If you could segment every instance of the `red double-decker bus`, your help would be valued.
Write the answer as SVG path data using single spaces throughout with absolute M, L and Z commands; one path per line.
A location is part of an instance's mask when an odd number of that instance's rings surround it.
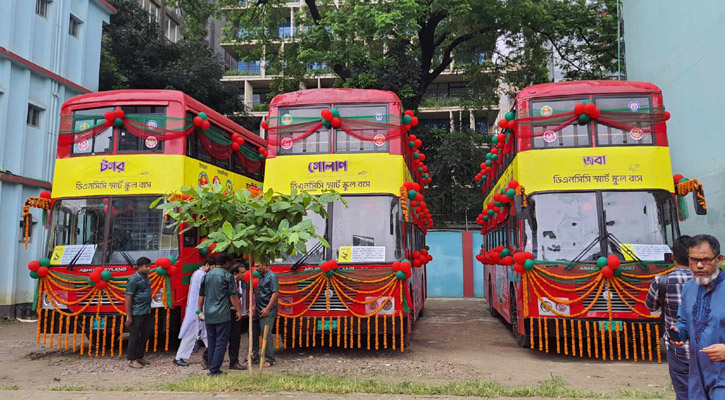
M 317 233 L 329 243 L 329 249 L 314 239 L 307 243 L 307 253 L 279 259 L 272 268 L 280 278 L 279 316 L 276 329 L 282 338 L 284 347 L 335 346 L 349 348 L 404 348 L 416 319 L 421 315 L 426 297 L 426 280 L 425 265 L 431 258 L 425 246 L 425 233 L 432 223 L 424 198 L 425 184 L 431 180 L 419 149 L 421 141 L 406 131 L 418 122 L 411 112 L 404 112 L 396 95 L 387 91 L 350 89 L 311 89 L 276 96 L 270 104 L 270 113 L 264 125 L 268 130 L 268 165 L 264 188 L 286 193 L 298 189 L 315 194 L 331 188 L 341 194 L 348 206 L 339 201 L 329 205 L 327 219 L 310 214 Z
M 153 294 L 152 305 L 157 321 L 153 350 L 161 343 L 167 348 L 169 339 L 175 339 L 185 305 L 190 277 L 210 250 L 194 248 L 200 243 L 196 229 L 181 234 L 168 227 L 162 210 L 148 207 L 161 195 L 178 192 L 182 186 L 194 187 L 218 183 L 232 190 L 261 184 L 264 173 L 264 157 L 260 155 L 266 147 L 266 141 L 180 91 L 158 90 L 120 90 L 81 95 L 69 100 L 63 105 L 48 228 L 47 257 L 30 265 L 31 275 L 39 279 L 36 304 L 39 315 L 38 339 L 45 342 L 56 334 L 89 336 L 94 348 L 99 343 L 121 346 L 123 326 L 125 283 L 139 257 L 149 257 L 154 263 L 151 275 Z

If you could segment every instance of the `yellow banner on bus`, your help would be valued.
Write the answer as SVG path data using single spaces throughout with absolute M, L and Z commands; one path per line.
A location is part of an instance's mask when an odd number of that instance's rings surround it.
M 404 181 L 411 179 L 403 157 L 399 155 L 371 153 L 355 154 L 290 155 L 277 157 L 267 160 L 264 189 L 272 189 L 278 192 L 289 193 L 292 189 L 303 190 L 313 194 L 318 194 L 324 190 L 333 189 L 343 194 L 380 193 L 389 193 L 398 196 L 400 192 L 400 188 Z
M 216 182 L 226 186 L 230 191 L 260 184 L 256 180 L 228 171 L 204 162 L 181 155 L 145 154 L 133 154 L 131 155 L 110 155 L 75 157 L 56 160 L 52 194 L 54 198 L 118 195 L 160 194 L 177 191 L 183 186 L 197 187 Z

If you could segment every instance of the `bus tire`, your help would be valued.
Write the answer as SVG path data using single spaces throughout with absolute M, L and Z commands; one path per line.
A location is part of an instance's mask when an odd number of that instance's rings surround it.
M 489 275 L 488 294 L 488 304 L 491 317 L 495 318 L 497 319 L 501 317 L 500 313 L 496 310 L 493 304 L 492 286 L 491 282 L 491 278 Z
M 425 313 L 425 308 L 423 308 L 425 307 L 421 308 L 418 314 L 418 318 L 420 318 L 424 317 Z
M 514 337 L 517 344 L 521 347 L 527 348 L 530 340 L 528 335 L 519 333 L 518 330 L 518 312 L 516 303 L 516 294 L 513 286 L 510 291 L 510 309 L 511 321 L 512 333 Z

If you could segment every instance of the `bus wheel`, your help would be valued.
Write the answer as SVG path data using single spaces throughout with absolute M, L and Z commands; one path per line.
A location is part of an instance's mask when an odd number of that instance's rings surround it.
M 418 318 L 420 318 L 424 317 L 425 313 L 425 309 L 424 307 L 422 308 L 421 309 L 418 314 Z
M 525 334 L 519 333 L 518 328 L 518 314 L 516 302 L 515 290 L 511 287 L 510 296 L 510 308 L 511 322 L 512 332 L 517 344 L 521 347 L 527 347 L 529 341 L 529 337 Z
M 501 316 L 498 311 L 494 308 L 492 290 L 491 279 L 489 276 L 488 295 L 488 304 L 491 317 L 496 318 L 500 318 Z

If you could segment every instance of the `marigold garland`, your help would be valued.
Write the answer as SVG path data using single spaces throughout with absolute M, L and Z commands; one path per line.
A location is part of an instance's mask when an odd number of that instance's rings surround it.
M 296 346 L 296 318 L 292 318 L 292 322 L 291 326 L 292 334 L 291 347 L 293 350 Z
M 572 318 L 570 321 L 571 329 L 571 344 L 572 356 L 575 357 L 576 355 L 576 337 L 575 332 L 576 334 L 575 326 L 575 322 Z
M 103 331 L 103 345 L 101 357 L 105 357 L 106 349 L 107 333 L 108 331 L 107 326 L 108 328 L 107 321 L 108 316 L 104 316 L 103 319 L 104 328 Z
M 116 327 L 116 318 L 118 318 L 114 315 L 112 319 L 112 330 L 110 344 L 111 345 L 110 352 L 110 356 L 114 358 L 115 341 L 116 335 L 115 337 Z
M 366 320 L 367 327 L 366 330 L 366 336 L 367 346 L 367 350 L 370 350 L 371 348 L 371 328 L 370 317 L 367 317 Z
M 400 346 L 401 352 L 404 352 L 405 344 L 404 324 L 403 314 L 401 311 L 400 316 L 400 326 L 401 324 L 400 332 L 401 336 L 400 341 Z M 358 348 L 360 347 L 359 344 L 359 337 L 358 340 Z
M 280 339 L 279 341 L 280 331 L 279 325 L 280 323 L 280 318 L 277 318 L 275 322 L 275 349 L 279 349 L 280 347 Z
M 325 339 L 325 316 L 321 317 L 321 344 L 320 342 L 321 347 L 324 347 Z
M 80 355 L 83 355 L 84 353 L 84 345 L 85 333 L 86 321 L 86 317 L 84 314 L 82 322 L 80 348 Z
M 650 324 L 646 324 L 647 345 L 648 360 L 652 362 L 652 347 L 651 342 L 652 338 L 651 337 L 651 328 Z
M 288 318 L 286 317 L 284 317 L 284 326 L 283 345 L 283 349 L 287 349 L 287 330 Z
M 602 360 L 606 361 L 606 351 L 607 353 L 606 346 L 606 339 L 605 332 L 603 324 L 599 323 L 601 340 L 602 349 L 601 353 L 602 357 Z
M 341 323 L 341 319 L 338 315 L 336 322 L 337 322 L 337 341 L 336 345 L 338 348 L 341 347 L 341 332 L 342 328 Z
M 562 322 L 563 339 L 564 347 L 564 354 L 567 355 L 568 355 L 568 343 L 567 332 L 566 319 L 563 319 Z
M 614 361 L 614 352 L 613 331 L 612 322 L 610 319 L 608 329 L 609 349 L 609 356 L 611 361 Z
M 379 350 L 379 334 L 378 336 L 379 328 L 379 318 L 378 314 L 376 314 L 374 315 L 375 321 L 375 349 L 376 351 Z
M 387 349 L 387 318 L 384 316 L 382 316 L 383 324 L 383 344 L 385 349 Z
M 587 348 L 587 355 L 590 359 L 591 357 L 591 343 L 590 330 L 590 326 L 589 321 L 584 321 L 585 328 L 586 328 Z
M 539 349 L 539 351 L 543 351 L 543 341 L 542 322 L 542 318 L 537 318 L 538 326 Z
M 656 352 L 657 356 L 657 362 L 660 363 L 661 361 L 661 352 L 660 341 L 658 340 L 660 337 L 659 325 L 655 325 L 655 334 L 657 350 Z
M 579 320 L 577 321 L 578 329 L 579 349 L 580 358 L 584 357 L 583 347 L 582 328 L 582 322 L 583 321 Z
M 561 354 L 560 335 L 559 326 L 558 322 L 560 321 L 558 319 L 554 319 L 555 324 L 556 338 L 557 350 L 557 354 Z
M 625 359 L 629 361 L 629 351 L 628 340 L 627 323 L 623 321 L 622 328 L 624 341 L 625 355 Z
M 599 338 L 598 331 L 598 326 L 596 322 L 595 321 L 591 321 L 592 325 L 592 331 L 594 350 L 594 359 L 599 358 L 599 353 L 598 336 Z
M 617 355 L 618 361 L 621 361 L 621 352 L 620 335 L 620 331 L 618 328 L 616 332 L 617 348 Z
M 529 319 L 530 340 L 530 347 L 531 349 L 535 349 L 534 333 L 534 326 L 533 319 Z M 517 325 L 516 327 L 517 322 L 516 321 L 512 321 L 512 328 L 514 329 L 518 329 Z M 524 330 L 525 328 L 525 321 L 527 320 L 524 320 Z M 509 300 L 512 301 L 514 300 Z
M 73 341 L 73 346 L 72 351 L 75 352 L 76 352 L 76 343 L 78 324 L 78 316 L 74 316 L 74 322 Z
M 396 327 L 394 315 L 391 319 L 391 339 L 392 337 L 391 344 L 392 350 L 396 350 Z

